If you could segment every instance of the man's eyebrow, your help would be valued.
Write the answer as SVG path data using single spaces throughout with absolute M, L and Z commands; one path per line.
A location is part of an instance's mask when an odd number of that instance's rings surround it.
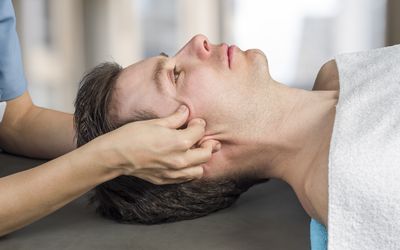
M 162 57 L 159 58 L 156 64 L 155 71 L 154 69 L 153 75 L 153 79 L 155 82 L 158 90 L 162 92 L 163 88 L 162 87 L 161 77 L 162 73 L 165 68 L 166 64 L 168 60 L 166 56 L 160 54 Z

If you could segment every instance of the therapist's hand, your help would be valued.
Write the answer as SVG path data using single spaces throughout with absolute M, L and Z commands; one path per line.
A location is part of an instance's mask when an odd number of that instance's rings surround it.
M 159 185 L 164 184 L 179 183 L 203 177 L 203 169 L 202 164 L 206 163 L 211 157 L 213 152 L 219 151 L 220 143 L 214 140 L 204 141 L 199 148 L 195 146 L 204 135 L 206 124 L 204 120 L 196 118 L 190 121 L 185 129 L 178 129 L 186 123 L 189 113 L 187 107 L 181 106 L 175 113 L 168 117 L 158 119 L 129 123 L 101 137 L 107 145 L 112 145 L 110 157 L 113 157 L 113 167 L 117 167 L 121 169 L 124 175 L 130 175 L 138 177 Z

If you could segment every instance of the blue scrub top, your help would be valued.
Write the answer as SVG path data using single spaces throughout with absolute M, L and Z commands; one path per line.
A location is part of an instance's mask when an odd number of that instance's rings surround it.
M 27 85 L 22 64 L 20 47 L 18 37 L 16 31 L 16 20 L 13 6 L 11 0 L 0 0 L 0 101 L 4 101 L 13 99 L 23 94 L 27 87 Z

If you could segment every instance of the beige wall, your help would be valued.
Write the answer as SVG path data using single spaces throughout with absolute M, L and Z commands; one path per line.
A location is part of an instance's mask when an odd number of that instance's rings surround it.
M 206 34 L 210 41 L 217 42 L 221 42 L 219 20 L 219 1 L 213 0 L 178 0 L 178 21 L 179 27 L 178 42 L 179 46 L 183 46 L 190 38 L 197 34 Z
M 74 110 L 73 104 L 80 80 L 86 71 L 103 61 L 115 61 L 125 66 L 130 64 L 140 58 L 140 45 L 138 21 L 135 19 L 134 0 L 79 0 L 57 1 L 29 0 L 13 0 L 17 17 L 17 29 L 19 33 L 28 85 L 33 101 L 38 105 L 63 111 L 70 112 Z M 49 45 L 39 37 L 47 29 L 51 41 Z M 46 13 L 44 5 L 48 3 L 48 20 L 44 17 Z M 43 27 L 45 22 L 48 28 Z
M 115 61 L 123 66 L 127 66 L 141 58 L 141 50 L 140 27 L 136 9 L 135 1 L 131 0 L 86 0 L 82 2 L 84 6 L 85 44 L 86 67 L 91 68 L 101 62 L 106 61 Z
M 73 112 L 73 104 L 79 80 L 85 69 L 84 58 L 82 16 L 82 4 L 80 0 L 62 1 L 50 1 L 48 6 L 49 22 L 43 17 L 43 5 L 44 1 L 38 1 L 14 0 L 14 4 L 17 18 L 17 29 L 19 34 L 26 76 L 28 81 L 28 85 L 33 101 L 39 105 L 69 112 Z M 50 42 L 46 43 L 41 35 L 46 29 Z M 47 22 L 47 28 L 45 29 L 42 24 Z

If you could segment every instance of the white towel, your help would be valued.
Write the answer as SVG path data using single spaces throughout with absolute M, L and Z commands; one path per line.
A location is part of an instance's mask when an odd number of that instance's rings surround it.
M 328 231 L 328 250 L 371 249 L 375 250 L 400 249 L 400 45 L 368 51 L 341 55 L 336 58 L 339 72 L 340 91 L 332 137 L 329 160 L 329 196 Z

